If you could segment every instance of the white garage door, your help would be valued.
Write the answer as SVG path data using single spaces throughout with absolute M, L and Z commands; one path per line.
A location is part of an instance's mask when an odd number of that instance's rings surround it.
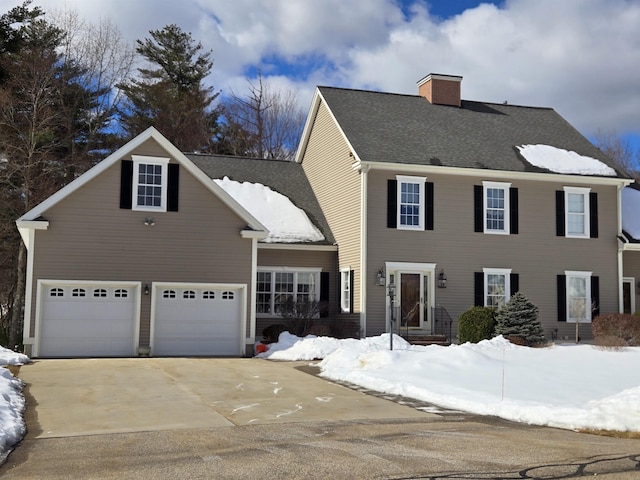
M 130 285 L 105 285 L 97 284 L 67 285 L 57 284 L 44 284 L 41 290 L 42 304 L 39 357 L 88 357 L 111 356 L 130 356 L 134 354 L 136 327 L 136 288 Z
M 211 285 L 196 285 L 194 286 L 159 286 L 155 287 L 154 337 L 152 355 L 157 356 L 210 356 L 239 355 L 241 342 L 241 309 L 244 304 L 242 288 Z

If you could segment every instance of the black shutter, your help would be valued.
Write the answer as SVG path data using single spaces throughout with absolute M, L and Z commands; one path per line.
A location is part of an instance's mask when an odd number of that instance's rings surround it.
M 354 311 L 354 270 L 350 270 L 349 275 L 349 280 L 350 284 L 349 287 L 349 296 L 350 294 L 349 303 L 349 313 L 353 313 Z
M 121 160 L 121 173 L 120 196 L 120 209 L 132 209 L 133 167 L 133 161 L 129 160 Z
M 397 181 L 389 178 L 388 183 L 387 213 L 387 228 L 397 228 Z
M 178 212 L 179 191 L 179 164 L 170 163 L 168 166 L 168 175 L 167 198 L 167 211 Z
M 484 306 L 484 272 L 474 272 L 474 306 Z
M 484 232 L 483 219 L 484 214 L 483 195 L 484 193 L 483 186 L 479 185 L 474 185 L 474 232 Z
M 425 230 L 434 230 L 434 186 L 433 182 L 426 182 L 425 185 Z
M 510 220 L 510 234 L 518 234 L 518 220 L 519 222 L 518 213 L 518 189 L 514 187 L 509 189 L 509 198 Z
M 565 200 L 564 191 L 560 190 L 561 191 L 556 191 L 556 236 L 565 236 Z
M 515 273 L 510 274 L 510 294 L 512 297 L 515 293 L 519 292 L 519 274 Z
M 599 292 L 599 276 L 591 276 L 591 301 L 592 315 L 592 319 L 600 315 Z
M 598 238 L 598 206 L 597 193 L 591 191 L 590 196 L 590 238 Z
M 566 322 L 566 275 L 557 275 L 557 300 L 558 322 Z
M 319 313 L 321 318 L 328 317 L 329 313 L 329 300 L 330 280 L 330 276 L 329 272 L 320 272 L 320 309 Z

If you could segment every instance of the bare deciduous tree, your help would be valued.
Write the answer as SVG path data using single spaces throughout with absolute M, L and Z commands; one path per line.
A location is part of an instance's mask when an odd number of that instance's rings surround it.
M 246 96 L 241 96 L 234 93 L 223 104 L 223 113 L 225 120 L 224 135 L 218 147 L 226 153 L 264 158 L 293 159 L 304 127 L 305 113 L 299 106 L 296 92 L 292 89 L 276 89 L 260 73 L 255 81 L 248 80 L 248 92 Z
M 635 152 L 629 142 L 618 135 L 610 132 L 606 132 L 599 130 L 596 135 L 595 142 L 596 146 L 606 154 L 610 158 L 614 161 L 618 169 L 624 173 L 636 179 L 640 178 L 640 150 Z

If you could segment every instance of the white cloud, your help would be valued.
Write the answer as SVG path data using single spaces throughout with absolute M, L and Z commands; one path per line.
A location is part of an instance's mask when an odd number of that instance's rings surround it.
M 148 31 L 175 22 L 213 51 L 215 63 L 211 81 L 217 89 L 238 88 L 247 71 L 260 67 L 266 76 L 284 74 L 276 67 L 283 61 L 303 70 L 289 81 L 301 89 L 299 96 L 307 103 L 316 84 L 375 89 L 403 93 L 416 93 L 416 81 L 431 72 L 463 75 L 462 94 L 466 99 L 553 107 L 584 134 L 592 135 L 599 129 L 616 133 L 633 132 L 640 135 L 640 97 L 637 80 L 640 76 L 640 2 L 625 0 L 506 0 L 501 8 L 486 3 L 444 20 L 430 16 L 428 2 L 417 0 L 402 11 L 398 0 L 327 0 L 312 2 L 304 0 L 194 0 L 179 2 L 167 0 L 112 0 L 100 2 L 81 0 L 35 0 L 47 10 L 65 5 L 91 21 L 108 15 L 130 41 L 148 36 Z M 8 7 L 21 4 L 23 0 L 10 0 Z

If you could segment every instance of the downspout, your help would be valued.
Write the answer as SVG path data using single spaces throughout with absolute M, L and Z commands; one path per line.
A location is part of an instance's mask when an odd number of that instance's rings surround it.
M 624 310 L 623 280 L 624 273 L 623 254 L 624 246 L 618 244 L 617 255 L 618 281 L 619 311 L 621 314 Z M 622 208 L 621 197 L 622 189 L 626 186 L 620 183 L 617 187 L 617 220 L 618 238 L 623 238 L 622 231 L 622 214 L 621 210 Z M 635 295 L 635 292 L 631 292 L 632 295 Z
M 367 252 L 367 208 L 368 174 L 370 167 L 367 165 L 361 165 L 361 210 L 361 218 L 360 223 L 361 227 L 360 236 L 360 243 L 361 247 L 360 252 L 361 256 L 360 261 L 360 271 L 361 275 L 360 282 L 360 332 L 361 338 L 366 337 L 366 313 L 368 281 Z
M 252 252 L 251 271 L 250 296 L 250 306 L 249 310 L 250 320 L 249 318 L 250 326 L 249 337 L 245 342 L 245 355 L 246 353 L 246 345 L 255 343 L 256 329 L 256 297 L 257 275 L 258 238 L 252 238 Z M 245 334 L 246 336 L 246 329 Z

